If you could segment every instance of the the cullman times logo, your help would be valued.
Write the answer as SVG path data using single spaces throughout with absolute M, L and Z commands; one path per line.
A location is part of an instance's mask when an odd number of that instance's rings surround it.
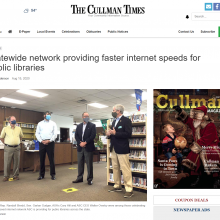
M 123 7 L 95 7 L 94 5 L 90 5 L 86 7 L 80 7 L 76 5 L 71 5 L 72 10 L 72 14 L 87 14 L 85 13 L 92 14 L 128 14 L 126 15 L 133 14 L 145 14 L 145 7 L 133 7 L 129 5 L 123 5 Z

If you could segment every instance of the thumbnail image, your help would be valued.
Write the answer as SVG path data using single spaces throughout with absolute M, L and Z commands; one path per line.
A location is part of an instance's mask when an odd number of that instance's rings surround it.
M 220 133 L 220 90 L 216 89 L 155 89 L 154 92 L 154 189 L 168 188 L 185 189 L 215 189 L 220 188 L 220 145 L 219 141 Z

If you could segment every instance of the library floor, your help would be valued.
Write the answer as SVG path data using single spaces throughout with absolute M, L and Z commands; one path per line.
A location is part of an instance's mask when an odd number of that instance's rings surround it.
M 123 192 L 115 192 L 111 193 L 107 191 L 113 187 L 106 185 L 106 162 L 101 161 L 100 163 L 94 162 L 93 166 L 94 174 L 93 185 L 88 185 L 86 179 L 87 171 L 85 166 L 84 178 L 84 182 L 80 183 L 73 184 L 72 181 L 76 179 L 77 176 L 77 164 L 71 165 L 64 165 L 56 166 L 56 180 L 51 180 L 48 170 L 45 175 L 45 179 L 39 181 L 37 179 L 39 175 L 38 173 L 34 173 L 30 171 L 20 173 L 20 180 L 16 181 L 11 181 L 3 182 L 3 174 L 0 175 L 0 201 L 147 201 L 147 194 L 142 192 L 134 191 L 134 196 L 130 198 L 124 198 L 123 196 L 125 192 L 123 188 Z M 79 191 L 68 191 L 69 193 L 62 191 L 64 189 L 74 188 Z M 76 168 L 76 169 L 68 169 L 70 168 Z

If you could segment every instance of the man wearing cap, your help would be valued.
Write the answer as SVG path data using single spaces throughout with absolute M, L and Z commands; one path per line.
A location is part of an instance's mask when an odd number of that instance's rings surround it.
M 19 180 L 19 174 L 20 154 L 20 143 L 22 139 L 23 135 L 22 131 L 20 127 L 16 126 L 16 118 L 13 116 L 9 116 L 9 121 L 10 125 L 8 126 L 3 128 L 0 139 L 4 144 L 4 177 L 3 181 L 5 182 L 8 181 L 10 176 L 11 162 L 13 159 L 13 180 Z
M 191 185 L 193 187 L 197 186 L 199 182 L 200 178 L 201 172 L 204 168 L 204 172 L 208 175 L 212 175 L 215 179 L 214 184 L 214 189 L 220 186 L 218 176 L 219 178 L 220 160 L 220 151 L 218 145 L 219 141 L 217 131 L 214 123 L 214 120 L 210 118 L 207 114 L 207 109 L 205 105 L 192 109 L 191 108 L 190 117 L 186 114 L 187 113 L 178 106 L 174 106 L 174 108 L 177 112 L 176 119 L 180 120 L 187 125 L 192 129 L 194 141 L 190 147 L 191 151 L 188 155 L 187 158 L 182 161 L 182 164 L 187 167 L 191 170 L 191 175 L 195 176 L 194 181 Z
M 51 113 L 48 111 L 47 110 L 44 114 L 44 120 L 38 123 L 36 131 L 36 135 L 35 133 L 37 139 L 40 143 L 39 145 L 40 165 L 40 170 L 38 180 L 40 180 L 44 179 L 45 173 L 45 161 L 46 153 L 47 153 L 50 163 L 50 171 L 51 179 L 53 180 L 57 179 L 55 177 L 55 172 L 54 153 L 54 147 L 55 143 L 54 142 L 57 137 L 57 127 L 56 123 L 51 120 Z

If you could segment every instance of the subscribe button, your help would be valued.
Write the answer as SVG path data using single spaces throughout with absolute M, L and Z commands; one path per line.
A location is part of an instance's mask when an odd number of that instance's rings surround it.
M 154 205 L 190 205 L 188 204 L 197 205 L 219 205 L 220 197 L 220 196 L 200 196 L 202 195 L 196 196 L 189 196 L 185 195 L 183 196 L 181 195 L 177 196 L 173 196 L 166 195 L 162 196 L 154 196 Z

